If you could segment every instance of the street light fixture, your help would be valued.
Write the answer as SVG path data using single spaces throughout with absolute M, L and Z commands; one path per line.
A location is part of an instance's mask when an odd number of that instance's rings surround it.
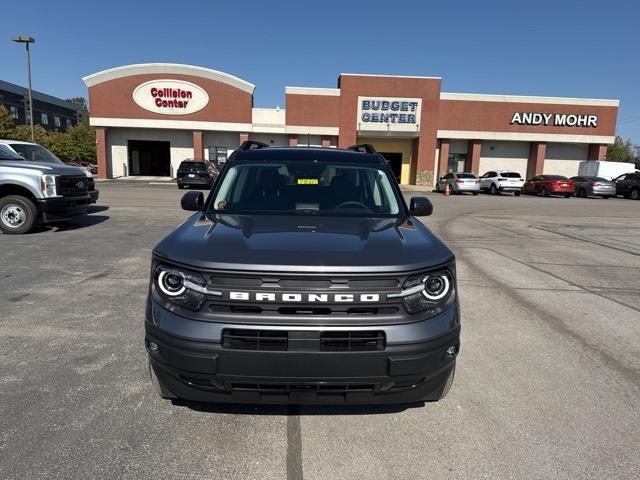
M 34 127 L 32 94 L 31 75 L 30 50 L 30 44 L 35 42 L 35 38 L 28 36 L 14 36 L 12 40 L 17 43 L 24 43 L 26 47 L 26 51 L 28 72 L 28 85 L 29 107 L 30 125 L 32 142 L 36 143 L 35 142 Z

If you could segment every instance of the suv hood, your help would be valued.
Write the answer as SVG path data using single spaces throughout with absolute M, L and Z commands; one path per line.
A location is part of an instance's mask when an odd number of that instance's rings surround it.
M 85 175 L 84 171 L 78 167 L 62 164 L 47 162 L 34 162 L 15 160 L 17 161 L 3 160 L 0 163 L 4 167 L 12 167 L 39 171 L 45 174 L 72 175 Z
M 455 259 L 453 253 L 419 221 L 413 218 L 400 221 L 396 219 L 259 215 L 255 216 L 235 215 L 213 215 L 208 217 L 198 212 L 188 219 L 155 247 L 154 254 L 188 266 L 210 269 L 278 271 L 289 272 L 396 272 L 414 270 L 442 265 Z

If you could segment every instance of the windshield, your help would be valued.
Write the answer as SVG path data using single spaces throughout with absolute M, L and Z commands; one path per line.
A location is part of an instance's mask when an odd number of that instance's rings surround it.
M 11 147 L 26 160 L 35 162 L 54 163 L 64 163 L 50 152 L 41 146 L 32 144 L 11 144 Z
M 6 145 L 0 144 L 0 160 L 24 160 L 23 158 L 8 147 Z
M 218 187 L 210 211 L 217 213 L 246 214 L 285 214 L 384 217 L 395 217 L 399 215 L 401 203 L 397 197 L 387 172 L 376 166 L 293 161 L 280 163 L 240 164 L 228 169 Z

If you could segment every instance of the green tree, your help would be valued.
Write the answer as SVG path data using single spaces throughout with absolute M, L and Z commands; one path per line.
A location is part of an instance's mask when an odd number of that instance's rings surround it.
M 87 99 L 81 96 L 77 96 L 70 98 L 66 99 L 66 101 L 73 103 L 82 107 L 84 109 L 82 110 L 87 110 Z
M 607 148 L 607 152 L 606 156 L 607 160 L 611 161 L 624 162 L 635 162 L 635 157 L 634 146 L 628 138 L 625 142 L 620 136 L 616 136 L 613 144 L 609 145 Z
M 66 134 L 69 138 L 73 149 L 73 161 L 87 161 L 91 163 L 96 163 L 96 137 L 94 128 L 90 127 L 88 123 L 82 123 L 68 130 Z
M 13 139 L 13 135 L 15 130 L 15 119 L 10 113 L 4 106 L 0 105 L 0 139 Z
M 35 142 L 46 148 L 62 160 L 68 162 L 86 161 L 96 164 L 96 140 L 95 131 L 86 121 L 69 129 L 65 132 L 57 131 L 48 131 L 39 125 L 35 125 L 34 130 Z M 16 125 L 15 120 L 7 110 L 0 104 L 0 138 L 31 142 L 31 131 L 29 125 Z M 78 98 L 86 103 L 82 97 Z

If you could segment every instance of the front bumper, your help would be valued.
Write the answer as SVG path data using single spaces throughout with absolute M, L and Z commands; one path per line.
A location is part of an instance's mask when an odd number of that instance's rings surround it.
M 309 404 L 373 404 L 408 403 L 428 399 L 440 390 L 454 368 L 456 355 L 447 354 L 447 348 L 454 346 L 459 350 L 460 334 L 457 303 L 429 320 L 385 327 L 272 327 L 302 334 L 331 330 L 384 330 L 387 341 L 384 350 L 366 351 L 323 351 L 306 348 L 299 351 L 291 347 L 286 351 L 242 350 L 225 348 L 221 343 L 221 332 L 225 329 L 248 328 L 249 326 L 221 324 L 195 321 L 175 315 L 152 301 L 147 313 L 145 342 L 151 363 L 160 381 L 176 396 L 188 400 L 227 403 Z M 149 348 L 151 342 L 159 346 L 154 351 Z M 176 322 L 183 322 L 181 329 Z
M 42 223 L 47 223 L 64 220 L 86 213 L 91 198 L 88 194 L 79 196 L 61 197 L 41 199 L 37 199 L 38 209 L 41 215 Z

